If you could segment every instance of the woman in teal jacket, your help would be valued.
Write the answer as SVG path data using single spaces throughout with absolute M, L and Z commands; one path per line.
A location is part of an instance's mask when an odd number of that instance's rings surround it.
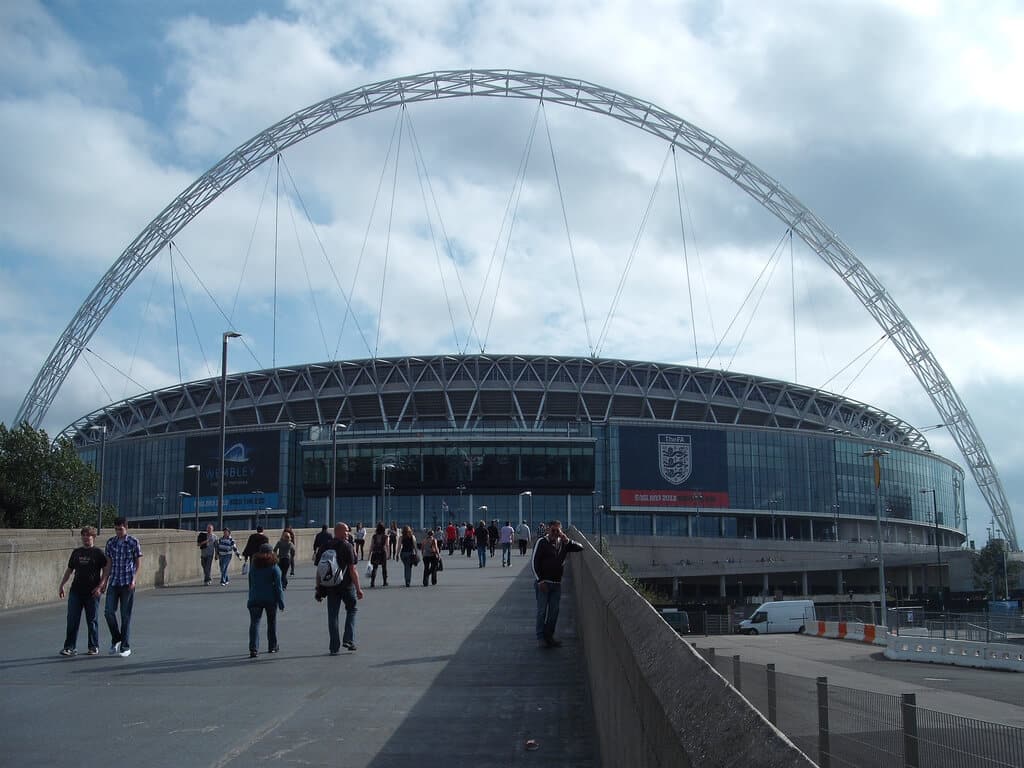
M 263 611 L 267 613 L 267 629 L 268 649 L 271 654 L 279 651 L 276 628 L 277 610 L 284 611 L 283 591 L 281 570 L 277 564 L 277 559 L 270 544 L 261 544 L 259 551 L 253 556 L 249 574 L 249 595 L 247 605 L 250 613 L 249 642 L 250 658 L 257 658 L 259 629 Z

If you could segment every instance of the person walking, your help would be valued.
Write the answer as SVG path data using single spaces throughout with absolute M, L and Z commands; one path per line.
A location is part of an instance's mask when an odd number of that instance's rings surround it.
M 77 639 L 82 612 L 85 612 L 87 628 L 87 655 L 97 655 L 99 650 L 98 611 L 103 573 L 107 566 L 108 559 L 104 551 L 95 546 L 96 529 L 87 525 L 80 530 L 81 546 L 73 550 L 68 561 L 67 567 L 59 586 L 59 598 L 65 598 L 65 583 L 75 574 L 68 595 L 66 634 L 60 655 L 68 657 L 76 655 Z
M 453 556 L 454 549 L 458 535 L 457 529 L 453 522 L 449 522 L 449 523 L 445 530 L 445 541 L 448 551 L 449 556 Z
M 290 575 L 295 576 L 295 565 L 298 554 L 298 549 L 297 538 L 293 527 L 289 525 L 284 528 L 284 531 L 288 533 L 290 541 L 293 546 L 293 553 L 290 565 Z
M 553 520 L 548 523 L 546 536 L 539 538 L 534 548 L 532 564 L 535 580 L 535 592 L 537 607 L 535 628 L 538 646 L 552 648 L 559 647 L 562 643 L 553 636 L 558 618 L 561 592 L 561 582 L 565 560 L 569 553 L 582 551 L 583 545 L 570 539 L 562 530 L 560 521 Z
M 130 628 L 136 584 L 136 575 L 141 564 L 142 553 L 138 539 L 127 534 L 127 520 L 120 516 L 114 521 L 115 535 L 106 541 L 105 554 L 108 560 L 101 582 L 101 592 L 106 591 L 105 617 L 111 636 L 110 654 L 125 657 L 130 656 L 132 652 L 130 641 Z M 118 622 L 118 610 L 120 614 L 120 626 Z
M 365 559 L 364 549 L 366 532 L 362 522 L 358 522 L 354 535 L 355 551 L 357 562 Z
M 468 524 L 464 522 L 458 526 L 458 536 L 457 538 L 460 549 L 460 555 L 465 554 L 466 540 L 466 536 Z
M 388 555 L 389 559 L 398 560 L 398 551 L 397 544 L 399 532 L 396 521 L 391 521 L 390 525 L 387 531 L 388 541 Z
M 439 544 L 436 538 L 433 530 L 429 530 L 426 535 L 422 543 L 422 554 L 423 572 L 422 585 L 427 588 L 429 579 L 429 585 L 437 585 L 437 572 L 440 559 L 440 553 Z
M 511 566 L 512 559 L 511 550 L 513 537 L 515 536 L 515 531 L 511 526 L 509 521 L 505 521 L 504 526 L 500 529 L 499 536 L 499 542 L 501 547 L 502 557 L 502 566 L 507 567 Z
M 478 567 L 482 568 L 486 567 L 487 560 L 488 542 L 489 537 L 487 530 L 487 525 L 484 520 L 480 520 L 476 528 L 476 549 L 478 557 Z
M 242 556 L 244 560 L 243 569 L 243 575 L 247 572 L 247 568 L 250 558 L 253 557 L 262 545 L 269 543 L 269 538 L 265 535 L 263 526 L 257 526 L 255 533 L 250 534 L 242 551 Z
M 471 523 L 467 523 L 465 529 L 463 540 L 463 550 L 468 559 L 476 549 L 476 538 L 474 529 Z
M 315 565 L 319 560 L 319 555 L 325 545 L 332 539 L 332 535 L 328 530 L 328 525 L 323 525 L 320 532 L 315 536 L 313 544 L 313 551 L 312 560 Z
M 338 655 L 342 646 L 353 652 L 357 650 L 354 633 L 357 608 L 357 601 L 363 599 L 364 594 L 360 586 L 358 572 L 355 566 L 355 552 L 349 540 L 349 525 L 340 522 L 334 528 L 334 536 L 317 556 L 316 596 L 317 602 L 327 598 L 327 606 L 330 656 Z M 335 560 L 330 573 L 330 583 L 324 583 L 323 578 L 328 574 L 323 574 L 319 561 L 324 558 Z M 343 602 L 346 609 L 346 618 L 343 635 L 339 633 L 339 612 Z
M 217 538 L 214 534 L 214 525 L 208 524 L 205 532 L 199 533 L 197 537 L 197 545 L 200 551 L 201 562 L 204 578 L 204 587 L 212 583 L 212 564 L 217 551 Z
M 493 519 L 487 528 L 488 534 L 488 539 L 489 553 L 491 558 L 495 557 L 495 552 L 500 536 L 500 532 L 497 523 L 497 519 Z
M 404 579 L 406 588 L 411 586 L 412 567 L 417 564 L 419 559 L 416 547 L 417 544 L 416 539 L 409 525 L 404 525 L 399 536 L 399 556 L 402 562 L 404 569 Z
M 388 536 L 383 522 L 378 522 L 376 528 L 375 532 L 371 538 L 370 544 L 371 588 L 375 588 L 375 583 L 378 566 L 382 569 L 383 586 L 386 587 L 388 583 L 387 565 L 388 559 Z
M 241 555 L 238 550 L 234 540 L 230 534 L 230 529 L 225 527 L 222 532 L 222 536 L 217 541 L 217 552 L 219 561 L 220 573 L 220 586 L 227 586 L 229 583 L 228 570 L 233 554 L 241 559 Z
M 516 533 L 521 556 L 526 556 L 529 543 L 531 536 L 531 532 L 529 526 L 523 521 L 517 528 Z
M 289 568 L 292 567 L 295 557 L 295 548 L 291 536 L 287 530 L 283 530 L 280 540 L 273 546 L 273 552 L 277 557 L 277 561 L 281 574 L 282 588 L 287 590 Z
M 267 619 L 267 631 L 268 651 L 276 654 L 279 650 L 277 631 L 277 612 L 285 609 L 283 597 L 283 572 L 269 543 L 263 543 L 252 557 L 252 561 L 248 576 L 249 592 L 247 606 L 250 614 L 249 635 L 249 658 L 256 658 L 258 654 L 260 622 L 265 611 Z M 288 535 L 283 533 L 282 540 Z

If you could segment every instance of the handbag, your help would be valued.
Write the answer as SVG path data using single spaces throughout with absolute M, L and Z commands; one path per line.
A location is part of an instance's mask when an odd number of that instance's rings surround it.
M 419 554 L 414 551 L 412 554 L 411 562 L 413 566 L 418 566 L 420 563 L 420 558 Z
M 437 559 L 436 571 L 439 572 L 444 570 L 443 560 L 439 555 Z
M 245 562 L 242 567 L 241 573 L 242 577 L 248 575 L 249 569 L 249 563 Z

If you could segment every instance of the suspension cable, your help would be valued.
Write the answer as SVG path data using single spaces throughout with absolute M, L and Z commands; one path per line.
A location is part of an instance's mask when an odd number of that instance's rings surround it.
M 793 233 L 791 228 L 789 231 L 789 246 L 790 266 L 791 288 L 792 314 L 793 354 L 794 375 L 793 382 L 798 381 L 798 357 L 797 353 L 798 349 L 797 328 L 796 301 L 795 267 L 793 243 Z
M 125 379 L 124 386 L 122 390 L 122 399 L 127 396 L 128 385 L 131 378 L 130 375 L 133 370 L 135 361 L 137 358 L 143 332 L 149 318 L 155 292 L 155 288 L 158 277 L 159 271 L 154 269 L 150 283 L 145 306 L 143 312 L 142 319 L 138 324 L 138 330 L 129 363 L 129 372 Z
M 233 328 L 234 326 L 230 317 L 225 313 L 223 309 L 217 301 L 208 287 L 202 280 L 180 248 L 172 242 L 171 244 L 177 251 L 182 260 L 208 297 L 220 316 L 225 320 L 229 327 Z M 245 336 L 240 336 L 241 343 L 253 359 L 257 367 L 261 369 L 265 367 L 260 361 Z
M 351 314 L 367 349 L 368 354 L 373 358 L 375 354 L 366 336 L 359 325 L 357 316 L 352 306 L 351 299 L 354 294 L 355 287 L 367 246 L 375 212 L 378 204 L 391 154 L 394 147 L 397 132 L 402 120 L 402 112 L 400 109 L 396 115 L 388 148 L 382 166 L 374 198 L 356 265 L 350 284 L 349 292 L 346 294 L 339 284 L 339 288 L 346 300 L 346 311 L 341 324 L 334 357 L 338 354 L 348 317 Z M 330 267 L 334 274 L 333 263 Z
M 649 197 L 647 205 L 643 213 L 628 256 L 621 274 L 606 317 L 598 337 L 596 355 L 599 356 L 610 329 L 611 323 L 622 297 L 627 280 L 641 243 L 651 211 L 659 189 L 670 154 L 670 147 L 667 151 Z
M 107 389 L 101 378 L 98 374 L 87 356 L 83 356 L 82 358 L 105 394 L 108 402 L 114 402 L 115 399 Z M 83 350 L 91 354 L 94 354 L 90 348 L 87 347 Z M 140 387 L 143 391 L 146 388 Z
M 856 356 L 848 363 L 821 384 L 818 389 L 823 390 L 833 381 L 839 377 L 844 372 L 858 361 L 862 357 L 870 352 L 875 347 L 881 347 L 882 343 L 888 339 L 888 334 L 884 334 Z M 858 372 L 857 376 L 861 375 Z
M 546 110 L 542 109 L 550 154 L 559 197 L 563 221 L 565 228 L 572 266 L 575 279 L 588 346 L 591 357 L 597 356 L 591 337 L 579 273 L 574 251 L 572 239 L 563 192 L 550 130 L 550 126 L 546 116 Z
M 782 243 L 780 243 L 770 261 L 771 267 L 766 278 L 761 285 L 761 289 L 753 307 L 748 317 L 742 333 L 733 350 L 732 355 L 727 366 L 727 370 L 731 370 L 734 360 L 740 349 L 750 328 L 773 277 L 776 270 L 782 259 Z
M 314 313 L 325 350 L 325 359 L 329 358 L 331 353 L 327 341 L 324 326 L 311 278 L 307 261 L 305 256 L 297 226 L 294 206 L 290 205 L 286 208 L 289 213 L 297 248 L 302 265 Z M 298 197 L 298 190 L 293 185 L 292 190 Z M 287 180 L 294 182 L 289 171 Z
M 531 156 L 540 115 L 541 103 L 538 102 L 528 135 L 504 210 L 502 219 L 477 303 L 477 311 L 473 315 L 474 325 L 492 268 L 507 223 L 507 233 L 498 272 L 494 293 L 495 298 L 492 302 L 483 339 L 480 344 L 480 353 L 484 353 L 493 323 L 500 288 L 511 245 L 515 224 L 518 218 L 518 211 L 525 185 L 526 174 Z
M 723 334 L 708 357 L 709 361 L 717 354 L 739 316 L 764 276 L 765 272 L 775 261 L 777 255 L 785 239 L 786 235 L 784 233 L 771 253 L 767 261 L 754 281 Z M 730 364 L 726 366 L 726 370 L 731 364 L 730 360 Z
M 241 287 L 252 251 L 259 222 L 268 189 L 271 176 L 270 168 L 268 167 L 262 192 L 261 194 L 256 217 L 254 221 L 248 244 L 232 302 L 231 309 L 228 316 L 230 326 L 234 327 L 233 320 L 237 306 Z
M 208 375 L 212 378 L 214 374 L 207 358 L 200 333 L 195 318 L 194 313 L 192 312 L 184 286 L 179 274 L 179 285 L 181 289 L 183 303 L 186 309 L 194 335 L 202 357 L 204 365 L 207 371 Z M 172 241 L 169 247 L 178 248 Z M 179 254 L 181 253 L 179 248 Z
M 404 104 L 399 112 L 403 119 L 399 126 L 398 135 L 398 144 L 396 150 L 394 168 L 392 178 L 392 185 L 385 243 L 385 247 L 377 316 L 377 332 L 373 354 L 373 359 L 378 357 L 380 341 L 383 324 L 383 307 L 387 275 L 390 257 L 391 242 L 397 187 L 398 172 L 400 163 L 402 139 L 404 131 L 404 119 L 406 112 L 406 108 Z
M 277 309 L 278 289 L 277 279 L 278 275 L 279 231 L 280 185 L 280 165 L 281 155 L 277 152 L 275 191 L 274 247 L 273 272 L 272 331 L 272 367 L 276 368 Z
M 684 258 L 684 266 L 690 312 L 691 327 L 693 336 L 695 363 L 699 368 L 700 360 L 695 317 L 695 309 L 693 300 L 692 283 L 690 275 L 689 256 L 687 245 L 686 229 L 683 214 L 682 191 L 675 145 L 671 144 L 671 148 L 676 188 L 677 207 Z
M 177 362 L 179 383 L 183 382 L 181 359 L 181 352 L 178 323 L 176 295 L 176 280 L 173 256 L 173 252 L 169 243 L 168 250 L 170 273 L 170 283 L 172 302 L 172 307 L 175 337 L 175 343 Z
M 109 367 L 118 374 L 137 386 L 142 391 L 147 391 L 147 387 L 137 381 L 128 374 L 122 371 L 113 364 L 88 347 L 84 347 L 84 351 L 88 352 Z M 100 384 L 108 398 L 112 403 L 114 398 L 110 394 L 103 385 L 101 381 Z M 91 364 L 89 367 L 92 368 Z

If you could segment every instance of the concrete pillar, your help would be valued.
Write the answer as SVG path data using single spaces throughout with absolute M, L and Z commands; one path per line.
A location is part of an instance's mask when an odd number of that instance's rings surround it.
M 726 597 L 726 579 L 725 575 L 719 575 L 719 597 Z
M 672 582 L 672 599 L 675 603 L 679 601 L 680 593 L 680 583 L 681 581 L 679 577 L 673 577 Z
M 908 593 L 913 594 L 915 590 L 913 572 L 911 568 L 907 569 L 907 589 Z
M 809 520 L 810 540 L 814 542 L 814 521 L 815 520 L 811 519 Z
M 753 518 L 753 540 L 758 540 L 757 523 L 757 518 L 756 514 Z
M 844 590 L 843 579 L 843 570 L 836 570 L 836 584 L 835 593 L 838 595 L 843 594 Z
M 802 590 L 801 595 L 809 595 L 808 575 L 808 571 L 803 571 L 801 575 Z
M 769 583 L 768 574 L 762 574 L 762 595 L 769 595 Z

